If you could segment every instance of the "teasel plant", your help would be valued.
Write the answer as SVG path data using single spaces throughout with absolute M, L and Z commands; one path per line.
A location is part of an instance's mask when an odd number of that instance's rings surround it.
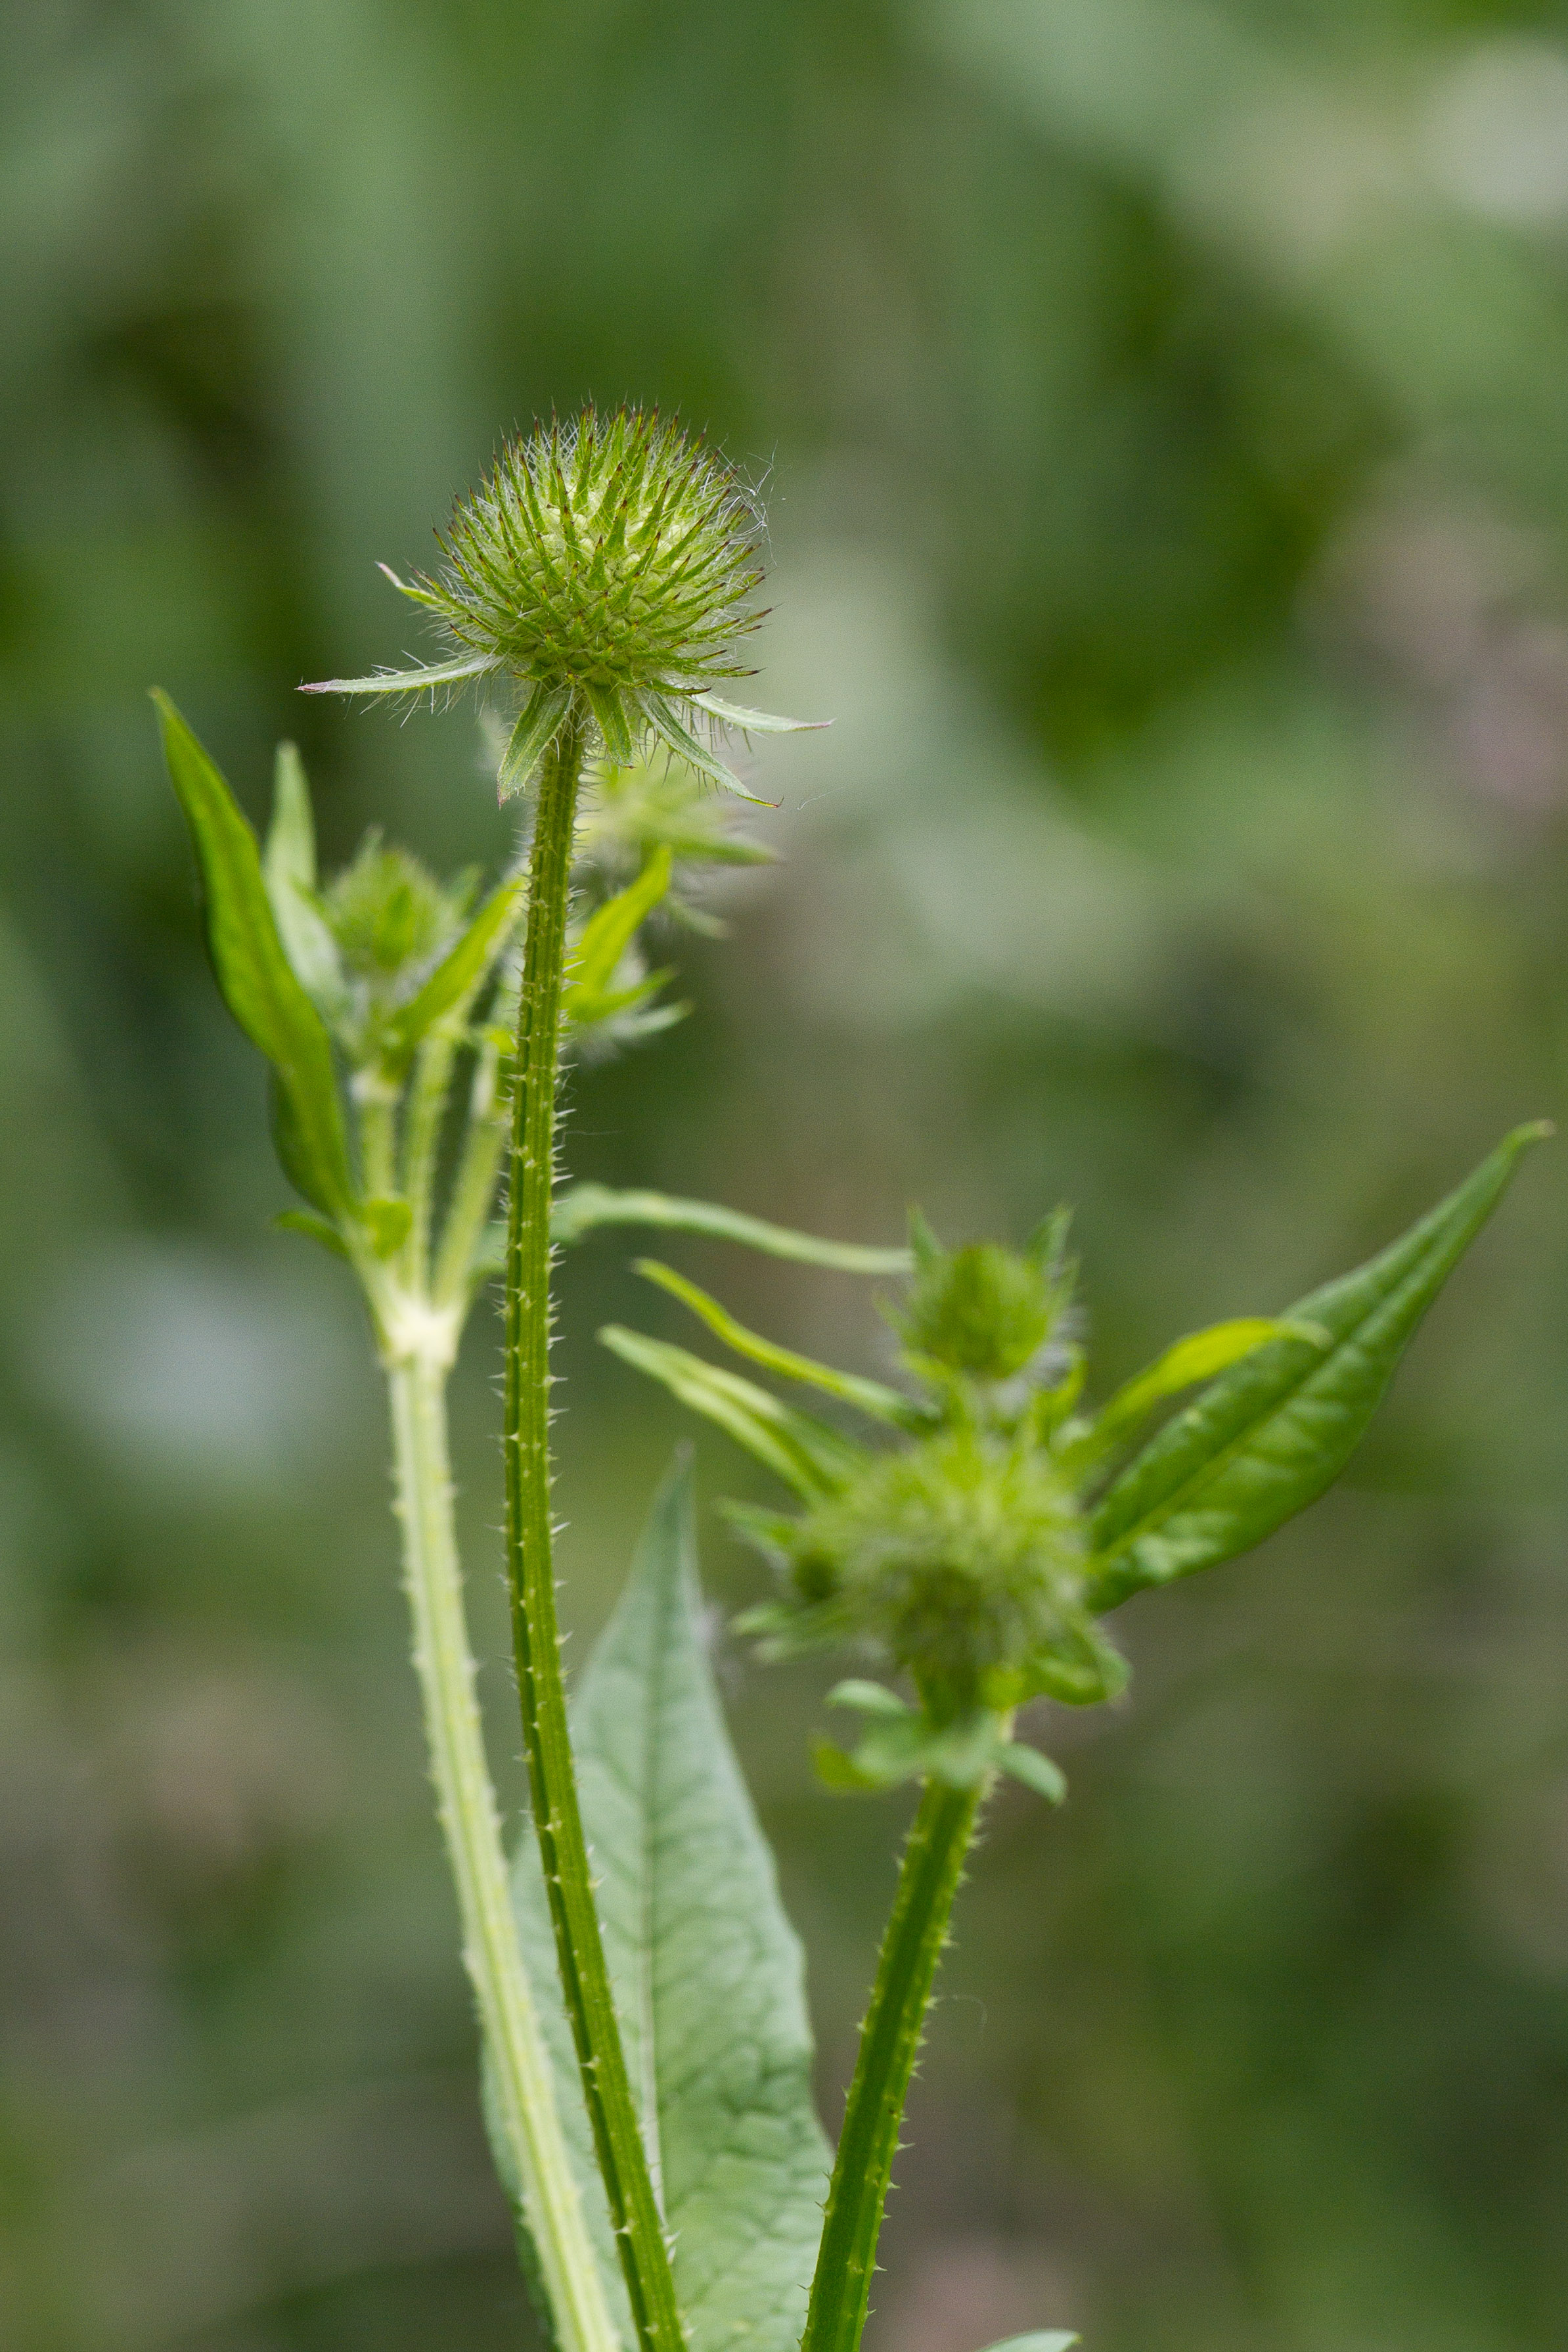
M 1103 1621 L 1124 1600 L 1249 1550 L 1320 1495 L 1350 1458 L 1422 1316 L 1498 1202 L 1539 1125 L 1516 1129 L 1459 1188 L 1379 1256 L 1287 1309 L 1191 1333 L 1095 1408 L 1062 1210 L 1023 1245 L 942 1245 L 916 1213 L 905 1245 L 877 1247 L 805 1235 L 712 1202 L 557 1181 L 561 1061 L 632 1049 L 681 1016 L 649 938 L 712 925 L 692 884 L 702 867 L 760 856 L 724 815 L 734 740 L 811 725 L 735 702 L 762 574 L 758 500 L 712 449 L 651 412 L 554 422 L 504 446 L 488 478 L 455 509 L 429 573 L 388 577 L 440 634 L 430 661 L 306 689 L 399 701 L 479 688 L 498 791 L 527 820 L 516 864 L 485 891 L 371 835 L 337 877 L 319 875 L 309 793 L 297 752 L 281 748 L 265 844 L 168 698 L 156 696 L 170 773 L 192 829 L 214 969 L 232 1013 L 271 1066 L 276 1148 L 302 1203 L 277 1220 L 346 1259 L 361 1289 L 390 1393 L 394 1486 L 431 1763 L 482 2037 L 486 2117 L 543 2320 L 560 2352 L 857 2352 L 904 2102 L 975 1826 L 1001 1777 L 1059 1804 L 1065 1779 L 1015 1720 L 1026 1706 L 1104 1704 L 1127 1680 Z M 678 1463 L 656 1496 L 620 1604 L 567 1706 L 557 1618 L 549 1453 L 552 1253 L 609 1225 L 682 1230 L 889 1285 L 894 1378 L 821 1364 L 748 1329 L 674 1268 L 639 1261 L 749 1373 L 621 1325 L 601 1337 L 767 1468 L 791 1507 L 728 1506 L 730 1523 L 770 1564 L 774 1594 L 737 1622 L 765 1658 L 836 1651 L 858 1669 L 827 1694 L 863 1727 L 852 1747 L 818 1742 L 817 1770 L 846 1794 L 918 1787 L 835 2157 L 813 2109 L 802 1962 L 728 1738 L 705 1640 L 688 1471 Z M 503 1280 L 506 1565 L 532 1829 L 507 1859 L 486 1759 L 453 1515 L 444 1393 L 475 1296 Z M 1059 2352 L 1074 2338 L 1047 2328 L 1006 2352 Z M 805 1412 L 779 1388 L 814 1389 L 827 1412 Z

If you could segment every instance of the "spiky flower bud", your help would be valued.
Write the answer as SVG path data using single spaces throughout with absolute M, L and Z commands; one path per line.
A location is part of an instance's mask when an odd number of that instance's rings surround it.
M 472 904 L 478 878 L 475 870 L 444 886 L 413 854 L 382 843 L 379 827 L 366 834 L 351 863 L 336 876 L 321 897 L 321 912 L 339 950 L 345 975 L 376 994 L 392 994 L 411 970 L 419 971 L 457 934 Z
M 1082 1603 L 1087 1542 L 1074 1493 L 1046 1453 L 1029 1443 L 960 1425 L 902 1450 L 873 1455 L 853 1479 L 797 1519 L 776 1521 L 775 1545 L 786 1557 L 802 1633 L 810 1622 L 814 1639 L 848 1639 L 909 1674 L 932 1719 L 949 1722 L 979 1706 L 1008 1709 L 1040 1690 L 1074 1699 L 1103 1696 L 1117 1671 Z
M 969 1244 L 951 1253 L 942 1249 L 917 1212 L 910 1220 L 915 1270 L 908 1297 L 894 1320 L 910 1360 L 921 1371 L 956 1374 L 987 1383 L 1005 1382 L 1039 1368 L 1059 1340 L 1071 1306 L 1074 1271 L 1061 1255 L 1065 1221 L 1049 1220 L 1021 1254 L 990 1244 Z
M 720 782 L 737 783 L 712 747 L 715 729 L 779 730 L 800 725 L 726 703 L 713 689 L 747 673 L 735 647 L 761 617 L 747 602 L 760 583 L 760 510 L 723 459 L 656 413 L 623 408 L 606 422 L 591 410 L 507 444 L 487 480 L 457 505 L 441 546 L 444 561 L 433 574 L 392 583 L 439 621 L 452 657 L 425 668 L 327 683 L 307 690 L 397 694 L 496 677 L 523 698 L 499 770 L 503 797 L 521 788 L 568 719 L 575 719 L 612 761 L 626 765 L 650 737 Z
M 356 1073 L 378 1067 L 393 1027 L 468 926 L 479 879 L 477 869 L 468 869 L 443 884 L 413 854 L 384 843 L 377 826 L 366 833 L 351 862 L 322 887 L 297 868 L 292 874 L 275 864 L 267 879 L 273 912 L 294 970 Z

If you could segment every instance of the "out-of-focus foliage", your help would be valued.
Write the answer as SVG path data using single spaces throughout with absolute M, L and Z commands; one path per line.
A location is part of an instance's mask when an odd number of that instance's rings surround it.
M 260 818 L 277 737 L 301 740 L 331 869 L 373 822 L 442 873 L 510 851 L 474 725 L 300 702 L 294 684 L 429 652 L 372 562 L 428 563 L 432 530 L 509 427 L 591 395 L 676 407 L 769 488 L 772 575 L 753 701 L 836 721 L 758 757 L 779 865 L 720 870 L 704 902 L 729 940 L 675 935 L 692 1018 L 635 1056 L 576 1071 L 571 1171 L 889 1244 L 915 1197 L 945 1235 L 1025 1235 L 1040 1200 L 1072 1199 L 1096 1362 L 1112 1386 L 1176 1329 L 1281 1306 L 1384 1242 L 1519 1118 L 1560 1110 L 1568 1019 L 1568 42 L 1527 7 L 1104 0 L 533 5 L 45 1 L 10 19 L 1 88 L 0 647 L 5 680 L 0 1035 L 0 2326 L 23 2352 L 483 2352 L 531 2336 L 476 2115 L 473 2036 L 418 1745 L 373 1377 L 345 1276 L 283 1235 L 260 1067 L 218 1003 L 144 688 L 165 685 Z M 1564 1177 L 1542 1152 L 1428 1322 L 1348 1484 L 1256 1557 L 1125 1612 L 1135 1699 L 1049 1728 L 1073 1789 L 1063 1814 L 1004 1794 L 973 1874 L 911 2124 L 873 2326 L 884 2352 L 958 2352 L 1043 2321 L 1081 2326 L 1095 2352 L 1516 2352 L 1557 2343 L 1568 2294 L 1568 1625 Z M 811 1954 L 824 2111 L 833 2124 L 884 1897 L 893 1811 L 817 1794 L 803 1759 L 829 1665 L 757 1679 L 728 1662 L 737 1736 Z M 583 1631 L 606 1615 L 679 1415 L 590 1341 L 597 1322 L 643 1309 L 612 1229 L 567 1260 L 560 1363 L 567 1608 Z M 792 1347 L 875 1373 L 883 1345 L 865 1285 L 688 1239 L 682 1265 Z M 493 1337 L 477 1318 L 456 1402 L 478 1631 L 499 1657 Z M 705 1513 L 706 1572 L 727 1605 L 758 1598 L 758 1575 Z M 744 1479 L 716 1436 L 698 1465 L 708 1494 Z M 515 1798 L 507 1678 L 486 1689 Z

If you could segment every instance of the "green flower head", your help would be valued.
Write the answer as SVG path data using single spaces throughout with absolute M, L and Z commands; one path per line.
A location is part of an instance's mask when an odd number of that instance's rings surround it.
M 771 1622 L 789 1649 L 848 1641 L 908 1674 L 933 1721 L 947 1723 L 978 1707 L 1009 1708 L 1042 1690 L 1073 1700 L 1103 1697 L 1120 1682 L 1120 1671 L 1082 1606 L 1087 1545 L 1077 1496 L 1049 1454 L 1025 1436 L 1004 1437 L 969 1424 L 940 1430 L 904 1449 L 872 1454 L 844 1486 L 796 1518 L 774 1518 L 768 1545 L 784 1564 L 792 1596 Z
M 627 765 L 650 739 L 721 783 L 737 783 L 712 747 L 716 730 L 781 730 L 798 725 L 723 701 L 713 689 L 747 673 L 736 646 L 763 616 L 748 602 L 762 582 L 758 503 L 719 456 L 655 413 L 623 408 L 605 421 L 591 409 L 506 444 L 488 478 L 455 507 L 434 572 L 392 583 L 437 620 L 451 657 L 423 668 L 327 683 L 306 690 L 402 695 L 491 677 L 523 699 L 499 768 L 502 797 L 522 788 L 565 725 L 576 722 L 612 761 Z

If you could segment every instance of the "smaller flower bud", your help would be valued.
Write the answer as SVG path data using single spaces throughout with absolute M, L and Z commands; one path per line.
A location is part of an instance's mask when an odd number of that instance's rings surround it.
M 376 996 L 391 996 L 411 967 L 423 969 L 459 932 L 476 894 L 476 872 L 461 876 L 444 887 L 414 855 L 400 847 L 384 845 L 378 827 L 366 834 L 351 863 L 334 877 L 321 899 L 322 915 L 339 950 L 344 972 Z
M 1051 1220 L 1021 1255 L 992 1244 L 971 1244 L 951 1253 L 942 1249 L 917 1212 L 910 1223 L 916 1267 L 907 1299 L 894 1321 L 915 1368 L 961 1375 L 984 1382 L 999 1383 L 1045 1370 L 1071 1305 L 1074 1270 L 1061 1259 L 1061 1222 Z

